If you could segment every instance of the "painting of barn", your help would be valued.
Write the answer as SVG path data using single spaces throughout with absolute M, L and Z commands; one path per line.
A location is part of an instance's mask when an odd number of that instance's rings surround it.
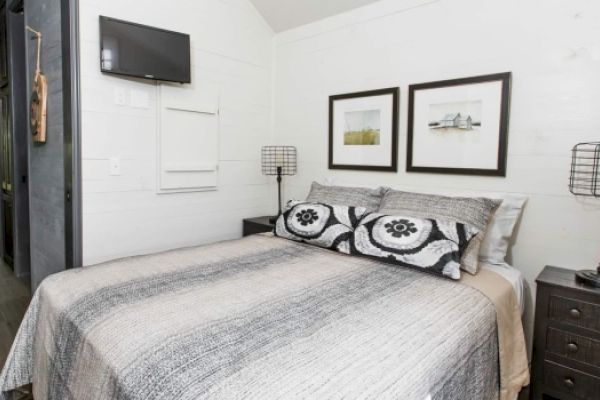
M 458 102 L 438 104 L 430 104 L 429 127 L 431 131 L 439 133 L 473 131 L 479 131 L 481 126 L 481 110 L 482 106 L 481 101 L 466 101 L 462 102 Z

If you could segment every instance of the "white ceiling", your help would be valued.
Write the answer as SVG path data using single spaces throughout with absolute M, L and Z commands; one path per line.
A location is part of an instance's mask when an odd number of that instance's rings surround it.
M 255 6 L 276 33 L 309 23 L 378 1 L 379 0 L 251 0 Z

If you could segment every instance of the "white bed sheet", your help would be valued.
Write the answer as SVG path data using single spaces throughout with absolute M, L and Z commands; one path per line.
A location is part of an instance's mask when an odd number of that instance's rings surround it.
M 514 288 L 517 299 L 521 309 L 521 313 L 525 312 L 524 311 L 524 278 L 522 273 L 516 268 L 510 265 L 505 263 L 501 264 L 493 264 L 481 263 L 480 265 L 482 269 L 490 270 L 497 273 L 507 280 Z

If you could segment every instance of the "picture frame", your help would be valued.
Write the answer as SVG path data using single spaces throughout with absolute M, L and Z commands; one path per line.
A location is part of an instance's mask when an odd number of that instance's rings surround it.
M 406 172 L 415 172 L 506 177 L 511 83 L 511 72 L 502 73 L 409 85 L 409 94 L 407 157 Z
M 399 104 L 400 89 L 397 87 L 329 96 L 329 169 L 371 171 L 398 172 L 398 142 Z

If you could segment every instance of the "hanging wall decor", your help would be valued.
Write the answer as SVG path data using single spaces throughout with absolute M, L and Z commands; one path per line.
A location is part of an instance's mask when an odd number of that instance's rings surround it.
M 511 73 L 501 73 L 490 75 L 411 85 L 409 91 L 408 137 L 407 150 L 407 171 L 471 175 L 506 176 L 509 106 Z
M 47 97 L 48 91 L 47 80 L 41 69 L 41 44 L 42 34 L 27 26 L 27 30 L 28 30 L 35 34 L 37 42 L 37 58 L 35 75 L 33 81 L 33 87 L 31 97 L 31 109 L 30 113 L 31 125 L 31 129 L 33 137 L 33 141 L 37 143 L 46 143 L 47 113 Z
M 329 100 L 329 169 L 361 170 L 366 171 L 384 171 L 397 172 L 398 120 L 399 88 L 384 89 L 331 96 Z

